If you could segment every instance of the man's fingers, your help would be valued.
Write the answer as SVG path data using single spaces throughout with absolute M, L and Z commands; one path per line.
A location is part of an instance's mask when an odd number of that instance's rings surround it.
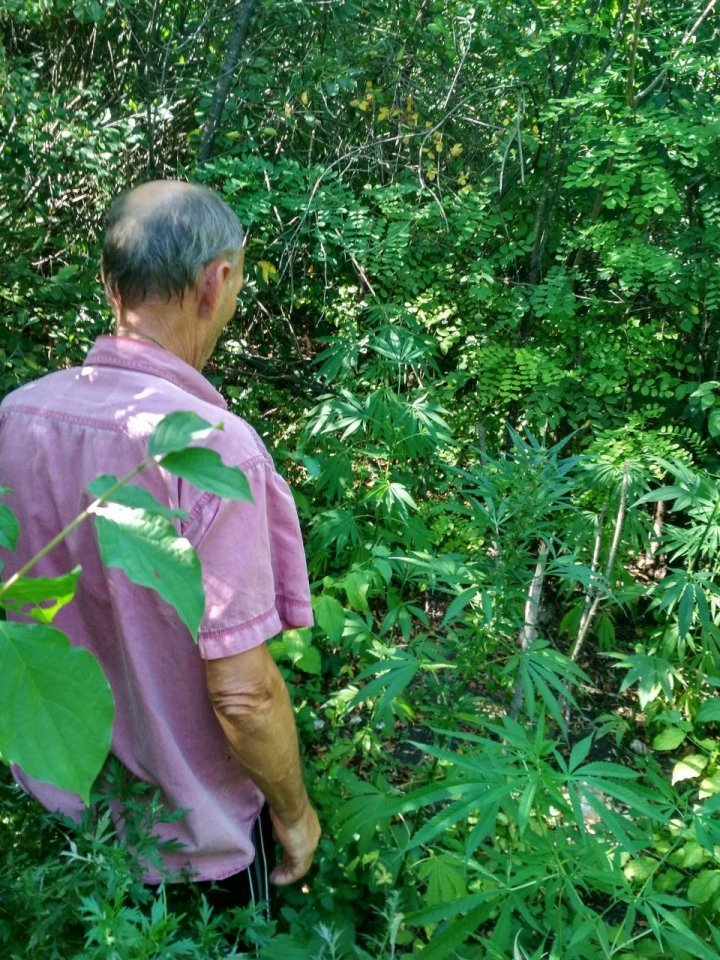
M 272 884 L 276 886 L 283 886 L 291 884 L 300 879 L 309 871 L 312 861 L 310 857 L 306 863 L 300 864 L 286 863 L 285 860 L 271 872 L 269 879 Z
M 295 882 L 307 873 L 312 863 L 314 853 L 319 841 L 321 831 L 317 815 L 309 804 L 301 820 L 287 828 L 271 812 L 276 840 L 282 845 L 284 851 L 282 861 L 272 872 L 269 879 L 274 885 L 281 886 Z

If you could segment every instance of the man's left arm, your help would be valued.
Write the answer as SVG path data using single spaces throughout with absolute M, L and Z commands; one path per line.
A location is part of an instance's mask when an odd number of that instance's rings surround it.
M 276 838 L 284 850 L 283 860 L 271 873 L 270 880 L 277 885 L 290 884 L 301 878 L 310 867 L 321 833 L 318 818 L 309 801 L 303 780 L 295 722 L 287 687 L 264 642 L 244 653 L 205 661 L 207 688 L 211 703 L 234 755 L 267 799 Z

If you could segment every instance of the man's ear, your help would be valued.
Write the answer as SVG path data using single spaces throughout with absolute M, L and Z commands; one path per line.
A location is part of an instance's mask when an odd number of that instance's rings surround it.
M 202 272 L 198 286 L 198 315 L 204 319 L 212 319 L 213 317 L 224 287 L 232 271 L 232 264 L 224 259 L 213 261 L 205 267 Z
M 117 315 L 121 308 L 121 304 L 119 295 L 117 289 L 110 286 L 105 275 L 104 271 L 101 267 L 100 275 L 101 281 L 108 303 L 115 314 Z

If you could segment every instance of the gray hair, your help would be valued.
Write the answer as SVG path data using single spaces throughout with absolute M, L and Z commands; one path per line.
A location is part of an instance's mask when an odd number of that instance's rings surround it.
M 112 203 L 107 216 L 107 225 L 102 254 L 102 267 L 105 286 L 109 294 L 128 306 L 133 306 L 151 297 L 182 298 L 185 291 L 196 283 L 202 268 L 218 257 L 238 258 L 243 246 L 243 232 L 241 224 L 232 209 L 211 190 L 198 184 L 168 184 L 169 193 L 145 204 L 134 195 L 134 190 L 122 194 Z M 148 193 L 149 184 L 137 189 Z

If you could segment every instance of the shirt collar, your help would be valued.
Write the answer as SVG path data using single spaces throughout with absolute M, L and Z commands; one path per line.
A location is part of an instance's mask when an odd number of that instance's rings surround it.
M 186 362 L 153 342 L 109 335 L 103 335 L 98 338 L 88 354 L 83 366 L 108 366 L 140 372 L 165 379 L 205 402 L 227 409 L 227 402 L 202 374 Z

